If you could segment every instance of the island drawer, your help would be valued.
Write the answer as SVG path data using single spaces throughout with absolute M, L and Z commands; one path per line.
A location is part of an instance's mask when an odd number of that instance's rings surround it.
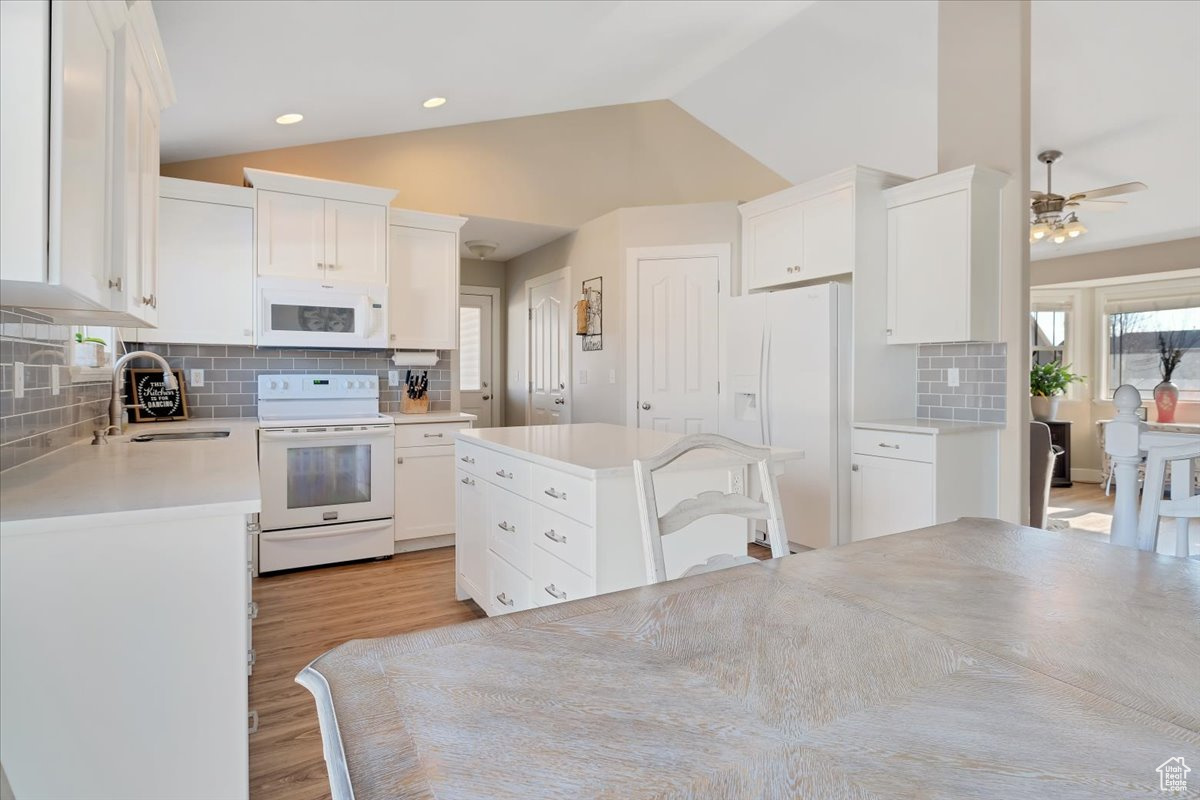
M 537 605 L 545 606 L 595 595 L 595 583 L 593 579 L 540 547 L 534 547 L 531 554 L 533 603 Z
M 486 450 L 487 466 L 487 471 L 484 476 L 491 482 L 508 490 L 527 497 L 529 493 L 531 464 L 526 461 L 492 450 Z
M 934 453 L 934 435 L 926 434 L 856 428 L 852 429 L 852 452 L 858 454 L 925 462 L 932 462 Z
M 595 534 L 593 528 L 539 505 L 534 505 L 531 535 L 534 544 L 544 549 L 590 576 L 594 576 Z
M 531 607 L 529 578 L 495 552 L 488 551 L 488 613 L 492 616 L 525 610 Z
M 592 524 L 594 519 L 593 508 L 593 481 L 535 464 L 532 468 L 532 499 L 546 507 L 587 524 Z
M 494 485 L 488 485 L 489 509 L 488 546 L 523 572 L 529 575 L 530 541 L 531 524 L 530 503 L 526 499 Z
M 489 474 L 487 468 L 487 451 L 483 448 L 460 441 L 455 441 L 455 457 L 457 467 L 476 476 L 486 478 Z
M 459 423 L 439 423 L 397 424 L 395 432 L 395 441 L 396 447 L 406 447 L 454 444 L 455 431 L 470 427 L 468 421 Z

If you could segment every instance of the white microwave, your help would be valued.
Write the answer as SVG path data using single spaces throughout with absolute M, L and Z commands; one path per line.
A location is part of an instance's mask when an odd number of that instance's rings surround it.
M 258 285 L 259 306 L 256 344 L 260 346 L 299 347 L 314 349 L 346 348 L 357 349 L 382 349 L 387 347 L 387 286 L 331 285 L 285 278 L 259 278 Z

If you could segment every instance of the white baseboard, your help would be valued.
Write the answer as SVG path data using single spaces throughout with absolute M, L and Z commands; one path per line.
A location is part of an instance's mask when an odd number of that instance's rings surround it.
M 455 542 L 455 535 L 452 533 L 421 538 L 396 541 L 394 548 L 395 554 L 453 546 Z
M 1083 468 L 1071 468 L 1071 478 L 1073 482 L 1099 484 L 1103 482 L 1103 473 L 1099 470 Z

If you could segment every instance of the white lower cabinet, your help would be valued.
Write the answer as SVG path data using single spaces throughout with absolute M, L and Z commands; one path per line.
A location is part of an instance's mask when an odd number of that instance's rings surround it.
M 952 521 L 965 516 L 995 516 L 997 512 L 998 427 L 931 424 L 924 432 L 914 432 L 912 425 L 903 431 L 857 426 L 852 430 L 850 492 L 852 542 Z
M 456 554 L 458 569 L 457 598 L 472 598 L 491 616 L 644 585 L 646 581 L 643 546 L 631 469 L 587 475 L 571 469 L 571 464 L 556 469 L 544 460 L 479 444 L 475 436 L 486 432 L 473 432 L 455 442 L 457 505 Z M 670 578 L 717 552 L 735 552 L 746 547 L 747 531 L 745 521 L 716 517 L 697 522 L 687 533 L 665 544 Z M 698 467 L 663 476 L 664 503 L 715 488 L 727 492 L 731 478 L 729 468 Z
M 406 423 L 397 424 L 395 434 L 395 542 L 452 534 L 456 526 L 454 510 L 456 499 L 454 448 L 452 444 L 455 431 L 470 427 L 470 422 Z

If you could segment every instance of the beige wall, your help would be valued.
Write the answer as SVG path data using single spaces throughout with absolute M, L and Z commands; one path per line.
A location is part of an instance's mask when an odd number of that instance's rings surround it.
M 1200 267 L 1200 236 L 1165 242 L 1061 257 L 1034 262 L 1031 267 L 1031 284 L 1039 286 L 1089 280 L 1095 280 L 1172 271 Z
M 1001 322 L 1000 339 L 1007 343 L 1007 422 L 1000 434 L 999 485 L 999 517 L 1019 523 L 1028 520 L 1028 457 L 1029 281 L 1028 210 L 1030 145 L 1030 0 L 996 0 L 986 3 L 969 0 L 939 0 L 938 11 L 938 170 L 944 171 L 976 163 L 990 167 L 1012 176 L 1002 195 L 1001 268 L 1000 294 Z
M 508 329 L 509 389 L 506 413 L 509 425 L 524 424 L 526 395 L 525 390 L 526 280 L 568 266 L 572 299 L 579 293 L 581 281 L 603 276 L 604 296 L 604 335 L 602 351 L 582 352 L 582 341 L 575 336 L 572 355 L 571 384 L 572 421 L 626 424 L 627 401 L 626 338 L 626 252 L 628 248 L 677 245 L 729 243 L 736 264 L 740 219 L 735 202 L 723 202 L 619 209 L 581 226 L 578 231 L 508 262 Z M 587 384 L 579 384 L 580 369 L 588 371 Z M 610 372 L 616 380 L 609 382 Z
M 499 340 L 493 342 L 494 354 L 499 361 L 492 377 L 492 389 L 497 402 L 493 403 L 494 415 L 493 424 L 498 427 L 505 425 L 505 411 L 507 356 L 506 348 L 507 312 L 506 264 L 502 262 L 463 258 L 460 261 L 460 282 L 462 286 L 469 286 L 498 288 L 500 292 L 499 301 L 492 311 L 496 315 L 500 334 Z
M 751 199 L 788 186 L 786 181 L 672 103 L 666 100 L 581 110 L 225 156 L 163 165 L 162 175 L 240 185 L 245 166 L 338 180 L 398 188 L 395 207 L 575 227 L 620 207 Z

